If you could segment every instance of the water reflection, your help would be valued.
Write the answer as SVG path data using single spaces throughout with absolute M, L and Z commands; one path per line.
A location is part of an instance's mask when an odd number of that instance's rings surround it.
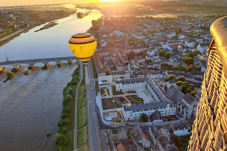
M 54 27 L 37 32 L 33 32 L 44 26 L 46 24 L 33 28 L 29 32 L 21 34 L 21 36 L 16 38 L 8 43 L 0 47 L 0 62 L 5 61 L 5 54 L 8 56 L 9 60 L 14 60 L 33 59 L 44 58 L 57 57 L 61 57 L 72 56 L 71 52 L 69 51 L 68 44 L 69 39 L 74 33 L 85 32 L 91 27 L 91 20 L 100 18 L 103 15 L 100 13 L 92 13 L 82 19 L 78 19 L 76 14 L 70 16 L 62 19 L 57 20 L 58 25 L 54 26 Z M 78 9 L 78 12 L 85 11 L 81 9 Z

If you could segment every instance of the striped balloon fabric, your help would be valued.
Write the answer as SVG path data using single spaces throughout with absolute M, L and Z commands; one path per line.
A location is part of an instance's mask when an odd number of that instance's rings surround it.
M 86 65 L 86 64 L 90 59 L 93 55 L 96 50 L 97 46 L 97 43 L 94 36 L 88 33 L 77 33 L 79 34 L 75 34 L 70 38 L 69 43 L 69 47 L 72 53 L 80 60 Z

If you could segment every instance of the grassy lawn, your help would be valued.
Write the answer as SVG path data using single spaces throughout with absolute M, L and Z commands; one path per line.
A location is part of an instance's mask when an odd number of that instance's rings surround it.
M 79 149 L 79 151 L 89 151 L 89 146 L 87 145 Z
M 78 90 L 78 95 L 79 97 L 77 101 L 78 101 L 77 108 L 77 129 L 79 129 L 77 133 L 77 148 L 81 147 L 82 146 L 88 142 L 88 138 L 87 121 L 87 114 L 86 99 L 86 95 L 84 94 L 86 90 L 85 85 L 85 80 L 84 78 L 81 82 L 81 84 Z M 80 149 L 81 150 L 88 150 L 88 146 L 87 145 Z
M 83 95 L 79 97 L 77 101 L 77 108 L 80 109 L 84 106 L 86 105 L 86 97 L 87 96 Z
M 85 87 L 85 80 L 84 78 L 81 82 L 81 84 L 78 90 L 78 97 L 85 93 L 86 88 Z
M 88 129 L 87 131 L 88 127 L 86 126 L 82 128 L 83 129 L 78 130 L 77 135 L 77 146 L 78 148 L 82 146 L 86 143 L 88 142 Z
M 98 81 L 95 81 L 95 84 L 96 92 L 99 92 L 99 88 Z
M 95 65 L 93 57 L 91 58 L 92 64 L 92 66 L 94 78 L 98 78 L 98 76 Z
M 87 125 L 87 109 L 85 105 L 84 107 L 83 107 L 77 111 L 77 128 L 79 129 L 86 125 Z

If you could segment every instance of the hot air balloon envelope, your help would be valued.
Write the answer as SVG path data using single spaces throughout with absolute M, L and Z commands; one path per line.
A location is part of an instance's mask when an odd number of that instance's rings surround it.
M 72 36 L 69 41 L 69 48 L 74 55 L 75 56 L 80 60 L 86 65 L 86 64 L 90 59 L 93 55 L 96 50 L 97 46 L 97 43 L 93 35 L 92 35 L 88 33 L 79 33 Z

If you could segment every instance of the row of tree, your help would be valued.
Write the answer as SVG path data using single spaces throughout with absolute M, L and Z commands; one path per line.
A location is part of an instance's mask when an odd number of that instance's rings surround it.
M 1 38 L 10 34 L 19 29 L 18 27 L 13 27 L 15 28 L 9 28 L 4 30 L 0 32 L 0 38 Z
M 168 80 L 174 80 L 176 81 L 176 85 L 178 86 L 182 86 L 182 92 L 185 94 L 190 93 L 194 98 L 195 96 L 195 95 L 198 90 L 195 90 L 195 86 L 192 84 L 188 84 L 190 83 L 186 82 L 186 80 L 184 76 L 181 76 L 177 79 L 174 75 L 170 75 L 168 78 Z

